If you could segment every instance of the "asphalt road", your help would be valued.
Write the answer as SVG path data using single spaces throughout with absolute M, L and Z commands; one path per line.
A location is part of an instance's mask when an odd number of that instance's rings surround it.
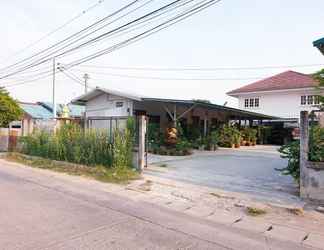
M 230 191 L 247 193 L 258 200 L 275 202 L 276 203 L 299 203 L 298 192 L 297 186 L 290 176 L 283 176 L 276 169 L 284 168 L 287 164 L 287 160 L 281 158 L 275 147 L 263 147 L 239 149 L 220 149 L 214 152 L 201 152 L 197 151 L 193 156 L 181 158 L 182 157 L 160 157 L 150 156 L 155 165 L 160 165 L 164 162 L 167 166 L 166 171 L 161 172 L 149 171 L 147 173 L 158 176 L 187 182 Z
M 113 190 L 103 190 L 103 184 L 78 177 L 63 176 L 46 171 L 36 170 L 24 167 L 17 167 L 17 165 L 0 160 L 0 198 L 1 202 L 0 211 L 0 249 L 70 249 L 171 249 L 286 249 L 304 249 L 300 244 L 296 244 L 267 239 L 262 235 L 223 225 L 214 223 L 145 203 L 123 198 L 115 194 Z

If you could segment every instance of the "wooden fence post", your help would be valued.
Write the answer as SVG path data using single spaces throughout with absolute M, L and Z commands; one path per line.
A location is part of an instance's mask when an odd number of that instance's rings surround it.
M 309 116 L 307 111 L 301 111 L 300 116 L 300 196 L 303 198 L 307 198 L 307 194 L 305 190 L 305 189 L 308 185 L 307 165 L 309 149 Z

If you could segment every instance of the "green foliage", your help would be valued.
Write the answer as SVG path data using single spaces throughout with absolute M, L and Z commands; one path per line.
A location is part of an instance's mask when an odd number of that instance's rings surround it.
M 231 147 L 238 142 L 241 136 L 241 133 L 235 126 L 225 125 L 221 128 L 219 136 L 219 145 L 223 147 Z
M 10 122 L 17 120 L 21 120 L 20 119 L 23 114 L 23 112 L 16 101 L 10 97 L 8 92 L 3 88 L 0 88 L 0 127 L 8 127 Z
M 256 142 L 257 138 L 257 131 L 258 133 L 257 129 L 249 128 L 247 127 L 242 130 L 242 133 L 243 139 L 249 142 Z
M 324 69 L 323 69 L 319 71 L 314 74 L 313 73 L 313 78 L 317 81 L 319 82 L 318 91 L 319 92 L 318 95 L 319 93 L 320 102 L 323 106 L 324 102 L 324 96 L 322 95 L 321 95 L 319 87 L 324 87 Z
M 133 139 L 132 132 L 127 128 L 125 132 L 115 131 L 113 140 L 111 140 L 106 132 L 95 130 L 89 130 L 83 131 L 79 125 L 71 124 L 62 126 L 55 134 L 41 130 L 34 133 L 21 139 L 22 145 L 22 153 L 54 160 L 65 161 L 92 166 L 99 165 L 110 167 L 127 167 L 131 166 L 132 158 Z
M 59 162 L 43 158 L 33 157 L 16 153 L 12 153 L 6 156 L 6 160 L 17 162 L 31 167 L 51 170 L 52 171 L 64 173 L 71 175 L 81 176 L 85 176 L 104 182 L 109 182 L 123 184 L 127 184 L 130 180 L 134 180 L 140 177 L 138 172 L 133 169 L 127 168 L 109 168 L 102 166 L 87 166 L 70 163 L 68 164 L 65 162 Z
M 287 167 L 280 169 L 276 169 L 279 171 L 284 175 L 288 175 L 292 176 L 295 180 L 295 181 L 299 183 L 300 175 L 300 144 L 299 139 L 298 141 L 294 141 L 288 144 L 284 145 L 278 150 L 281 154 L 281 157 L 287 159 L 288 163 Z
M 319 126 L 312 126 L 310 132 L 310 147 L 309 160 L 311 161 L 320 162 L 324 162 L 324 128 L 320 128 Z

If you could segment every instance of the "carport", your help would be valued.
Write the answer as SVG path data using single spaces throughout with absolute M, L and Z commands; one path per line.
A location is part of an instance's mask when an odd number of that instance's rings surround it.
M 270 120 L 276 118 L 274 117 L 252 112 L 246 111 L 225 106 L 214 104 L 207 101 L 191 100 L 161 99 L 153 98 L 142 98 L 142 100 L 134 102 L 135 115 L 144 115 L 148 116 L 150 122 L 157 123 L 163 129 L 169 126 L 175 126 L 179 121 L 183 126 L 192 125 L 200 128 L 204 135 L 208 134 L 211 128 L 216 127 L 231 122 L 237 123 L 241 126 L 250 126 L 258 124 L 262 124 L 263 120 Z

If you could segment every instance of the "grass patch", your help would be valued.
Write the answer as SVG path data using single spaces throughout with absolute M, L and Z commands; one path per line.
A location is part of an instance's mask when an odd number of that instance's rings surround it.
M 83 176 L 104 182 L 123 184 L 127 184 L 132 180 L 140 179 L 140 174 L 136 170 L 127 167 L 121 168 L 109 168 L 102 166 L 88 166 L 69 163 L 56 161 L 51 160 L 37 157 L 32 157 L 16 153 L 12 153 L 7 155 L 5 159 L 9 161 L 14 162 L 20 163 L 34 168 L 45 169 L 51 170 L 56 172 L 65 173 L 71 175 L 79 176 Z
M 248 207 L 247 206 L 246 211 L 248 215 L 256 217 L 257 216 L 265 215 L 267 213 L 266 210 L 260 208 L 252 207 Z

